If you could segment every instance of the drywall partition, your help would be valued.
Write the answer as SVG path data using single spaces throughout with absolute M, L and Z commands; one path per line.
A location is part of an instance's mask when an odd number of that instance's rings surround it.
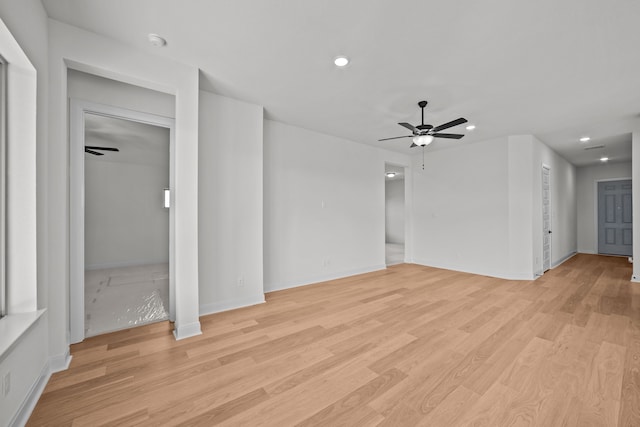
M 8 315 L 0 320 L 0 379 L 9 375 L 10 385 L 6 395 L 0 395 L 0 426 L 24 425 L 43 388 L 49 375 L 47 336 L 47 313 L 36 309 L 46 307 L 47 299 L 46 255 L 41 251 L 46 240 L 46 212 L 40 203 L 46 199 L 46 178 L 37 174 L 46 168 L 46 159 L 41 153 L 46 153 L 47 139 L 47 18 L 41 2 L 37 0 L 27 0 L 19 2 L 0 2 L 0 52 L 9 64 L 7 87 L 8 104 L 7 131 L 8 204 L 6 262 L 10 272 L 6 277 L 8 289 Z
M 170 61 L 86 31 L 49 19 L 49 61 L 50 83 L 49 111 L 50 139 L 48 180 L 49 190 L 48 210 L 49 220 L 49 276 L 51 284 L 49 295 L 51 354 L 68 354 L 69 309 L 68 305 L 69 291 L 69 210 L 67 202 L 69 198 L 67 171 L 69 166 L 68 153 L 67 67 L 175 95 L 176 140 L 174 206 L 175 210 L 175 253 L 176 313 L 175 334 L 178 339 L 200 334 L 198 298 L 197 198 L 198 178 L 198 72 L 196 68 Z
M 384 235 L 384 169 L 385 161 L 399 165 L 408 165 L 407 156 L 389 152 L 342 139 L 265 119 L 264 128 L 264 213 L 265 240 L 264 245 L 265 291 L 271 291 L 385 268 Z
M 200 91 L 199 178 L 199 234 L 198 239 L 200 263 L 199 282 L 201 314 L 206 314 L 264 302 L 263 273 L 263 107 Z
M 508 173 L 508 251 L 509 261 L 506 275 L 510 278 L 528 280 L 533 279 L 534 268 L 533 218 L 534 206 L 533 189 L 538 183 L 536 179 L 537 162 L 533 162 L 533 142 L 530 135 L 509 136 L 507 161 Z
M 89 101 L 95 103 L 124 108 L 135 111 L 148 113 L 171 118 L 175 118 L 175 96 L 171 94 L 103 77 L 67 68 L 67 91 L 69 98 Z
M 580 167 L 576 169 L 577 207 L 577 251 L 581 253 L 587 253 L 594 254 L 598 252 L 597 246 L 598 242 L 597 235 L 597 182 L 602 181 L 628 179 L 632 178 L 632 162 L 614 163 L 608 162 L 590 166 Z
M 508 195 L 507 138 L 501 138 L 468 145 L 461 145 L 448 149 L 433 151 L 426 149 L 423 171 L 421 153 L 414 156 L 413 190 L 414 244 L 414 259 L 416 263 L 442 268 L 508 278 L 510 272 L 508 250 Z
M 385 179 L 385 241 L 388 243 L 405 244 L 405 181 L 403 177 L 398 179 Z

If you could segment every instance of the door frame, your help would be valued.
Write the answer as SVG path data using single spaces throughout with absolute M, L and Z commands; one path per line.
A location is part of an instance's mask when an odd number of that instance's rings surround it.
M 85 163 L 84 159 L 85 131 L 85 125 L 84 121 L 85 113 L 90 113 L 106 117 L 117 118 L 162 127 L 169 129 L 170 139 L 169 143 L 170 169 L 169 185 L 170 189 L 169 231 L 169 316 L 171 321 L 175 321 L 175 222 L 174 209 L 175 167 L 175 119 L 143 112 L 71 98 L 70 103 L 70 122 L 69 135 L 70 139 L 69 214 L 70 219 L 69 228 L 70 263 L 69 268 L 70 289 L 69 298 L 69 313 L 70 343 L 77 343 L 83 341 L 85 337 L 85 303 L 84 299 L 85 249 L 85 231 L 84 227 L 85 219 Z
M 542 233 L 540 270 L 542 275 L 551 269 L 553 265 L 552 259 L 553 249 L 553 233 L 548 233 L 550 236 L 549 249 L 549 265 L 547 270 L 545 270 L 544 259 L 544 187 L 544 169 L 549 170 L 549 193 L 548 197 L 549 201 L 549 231 L 553 231 L 553 215 L 551 175 L 552 169 L 550 165 L 542 163 L 540 170 L 541 172 L 540 180 L 541 188 L 542 219 Z
M 601 182 L 620 181 L 625 180 L 629 180 L 633 181 L 631 177 L 622 177 L 620 178 L 614 178 L 598 179 L 594 180 L 593 188 L 594 200 L 594 207 L 593 205 L 594 216 L 593 231 L 594 229 L 595 244 L 593 248 L 593 254 L 599 254 L 599 236 L 598 217 L 599 213 L 598 190 L 598 184 Z
M 629 180 L 633 183 L 632 177 L 623 177 L 619 178 L 612 178 L 598 179 L 594 180 L 594 185 L 593 189 L 594 193 L 594 207 L 593 205 L 594 213 L 594 223 L 593 225 L 594 229 L 595 245 L 593 249 L 593 254 L 599 254 L 599 228 L 598 224 L 599 216 L 599 210 L 598 187 L 598 183 L 603 182 L 620 181 Z M 632 200 L 633 198 L 633 192 L 632 194 Z

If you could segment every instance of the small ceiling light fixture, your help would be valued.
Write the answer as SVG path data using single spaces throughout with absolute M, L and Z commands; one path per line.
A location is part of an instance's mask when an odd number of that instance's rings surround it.
M 345 67 L 349 64 L 350 60 L 345 56 L 340 55 L 342 56 L 338 56 L 334 59 L 334 63 L 337 67 L 341 68 Z
M 466 130 L 470 130 L 470 131 L 475 129 L 477 127 L 474 125 L 468 125 L 467 127 L 466 125 Z
M 386 175 L 387 178 L 392 178 L 396 176 L 396 173 L 394 172 L 387 172 Z
M 583 137 L 582 137 L 578 140 L 581 142 L 586 142 L 590 141 L 591 138 L 587 136 Z
M 148 34 L 148 42 L 157 47 L 164 47 L 167 43 L 166 39 L 156 34 L 152 33 Z
M 432 135 L 418 135 L 413 138 L 413 143 L 417 145 L 418 146 L 426 146 L 433 142 L 434 138 Z
M 604 162 L 606 162 L 610 159 L 607 157 L 603 157 L 599 159 L 601 160 L 599 161 Z

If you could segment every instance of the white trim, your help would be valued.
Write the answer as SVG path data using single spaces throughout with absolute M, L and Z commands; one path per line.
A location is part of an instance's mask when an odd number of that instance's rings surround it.
M 549 191 L 548 197 L 549 205 L 549 231 L 551 231 L 550 235 L 549 250 L 549 269 L 552 269 L 553 249 L 553 224 L 552 187 L 551 166 L 545 163 L 542 163 L 541 168 L 540 185 L 541 183 L 542 209 L 544 210 L 544 173 L 541 169 L 547 169 L 549 177 L 549 185 L 548 183 Z M 544 234 L 543 234 L 540 248 L 541 252 L 541 264 L 540 273 L 533 276 L 538 277 L 545 274 L 544 255 Z M 542 213 L 542 228 L 539 232 L 544 233 L 544 211 Z
M 70 283 L 69 326 L 71 343 L 81 342 L 85 338 L 84 323 L 84 274 L 85 270 L 84 247 L 84 216 L 85 212 L 84 189 L 85 182 L 84 171 L 84 116 L 86 112 L 98 115 L 116 118 L 168 128 L 170 132 L 170 188 L 175 188 L 175 119 L 148 113 L 76 99 L 70 99 L 70 150 L 69 205 Z M 170 320 L 175 320 L 175 225 L 174 210 L 170 208 L 169 255 L 169 287 Z
M 553 269 L 559 266 L 573 257 L 578 253 L 575 251 L 568 254 L 561 259 L 551 265 L 551 269 Z
M 236 299 L 208 304 L 200 305 L 200 314 L 201 316 L 233 310 L 240 308 L 261 304 L 266 302 L 263 294 L 254 296 Z
M 27 332 L 40 320 L 46 309 L 42 309 L 35 312 L 8 314 L 0 320 L 0 362 L 2 362 L 6 356 L 12 350 L 25 334 Z
M 202 333 L 200 325 L 200 322 L 194 322 L 189 324 L 183 325 L 177 325 L 176 323 L 173 333 L 176 340 L 180 340 L 196 336 L 203 334 Z
M 508 280 L 535 280 L 537 276 L 529 272 L 521 272 L 505 274 L 501 272 L 479 271 L 475 271 L 464 269 L 451 265 L 436 265 L 424 260 L 415 260 L 413 264 L 429 267 L 466 273 L 483 276 L 493 277 Z
M 265 293 L 282 290 L 324 282 L 361 274 L 369 273 L 376 271 L 385 270 L 387 266 L 383 264 L 359 269 L 350 270 L 311 278 L 290 281 L 282 283 L 276 286 L 265 284 Z
M 67 351 L 60 355 L 51 356 L 49 359 L 49 366 L 51 373 L 54 373 L 64 371 L 68 369 L 70 365 L 72 357 L 68 348 Z

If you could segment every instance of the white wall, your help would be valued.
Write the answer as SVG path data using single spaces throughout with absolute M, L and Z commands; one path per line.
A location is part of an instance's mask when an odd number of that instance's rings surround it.
M 265 292 L 353 274 L 385 268 L 385 252 L 384 247 L 385 225 L 384 166 L 385 160 L 400 165 L 408 165 L 409 159 L 405 156 L 273 121 L 264 120 L 264 216 L 265 238 L 264 246 Z
M 505 268 L 508 264 L 508 199 L 507 138 L 502 138 L 469 145 L 460 145 L 444 150 L 425 152 L 424 171 L 421 166 L 422 156 L 419 152 L 414 157 L 413 215 L 414 219 L 414 259 L 416 263 L 443 268 L 501 277 L 505 275 Z
M 67 90 L 69 98 L 74 98 L 101 104 L 119 107 L 141 112 L 149 113 L 166 117 L 175 118 L 175 95 L 164 93 L 159 91 L 98 76 L 73 69 L 67 69 Z
M 415 248 L 414 258 L 417 263 L 444 268 L 513 279 L 531 279 L 541 270 L 542 248 L 542 194 L 541 171 L 543 163 L 551 168 L 552 238 L 552 267 L 576 252 L 576 174 L 573 166 L 531 135 L 520 135 L 491 140 L 428 153 L 425 159 L 425 172 L 418 165 L 414 170 L 414 188 Z M 420 155 L 415 155 L 416 166 L 422 160 Z
M 7 263 L 12 271 L 6 278 L 11 295 L 8 302 L 9 316 L 0 320 L 0 377 L 11 374 L 11 389 L 7 397 L 0 397 L 0 426 L 24 423 L 49 372 L 47 348 L 47 313 L 40 315 L 34 310 L 47 306 L 46 206 L 47 181 L 42 172 L 47 170 L 47 101 L 48 87 L 47 64 L 47 21 L 46 14 L 39 0 L 11 1 L 1 0 L 0 5 L 0 17 L 4 23 L 0 27 L 0 51 L 13 66 L 10 72 L 8 93 L 11 113 L 8 123 L 8 171 L 9 175 Z M 15 42 L 19 44 L 26 57 L 20 51 Z M 20 333 L 18 338 L 12 333 Z
M 597 253 L 597 181 L 620 179 L 630 179 L 632 175 L 632 162 L 625 162 L 623 163 L 605 163 L 577 168 L 577 251 L 583 253 L 589 253 L 593 254 Z
M 198 238 L 200 262 L 199 283 L 201 313 L 205 314 L 263 302 L 263 223 L 262 218 L 263 186 L 263 107 L 200 91 L 199 172 L 199 192 L 198 205 L 200 221 Z
M 164 138 L 153 142 L 164 149 L 156 149 L 143 159 L 137 159 L 133 156 L 128 155 L 125 147 L 118 153 L 108 153 L 104 156 L 85 155 L 85 269 L 92 269 L 163 263 L 169 263 L 169 209 L 163 208 L 163 188 L 169 188 L 169 129 L 164 128 Z M 101 146 L 101 140 L 87 135 L 86 145 Z
M 389 243 L 404 244 L 405 240 L 405 181 L 403 177 L 400 179 L 385 179 L 385 241 Z

